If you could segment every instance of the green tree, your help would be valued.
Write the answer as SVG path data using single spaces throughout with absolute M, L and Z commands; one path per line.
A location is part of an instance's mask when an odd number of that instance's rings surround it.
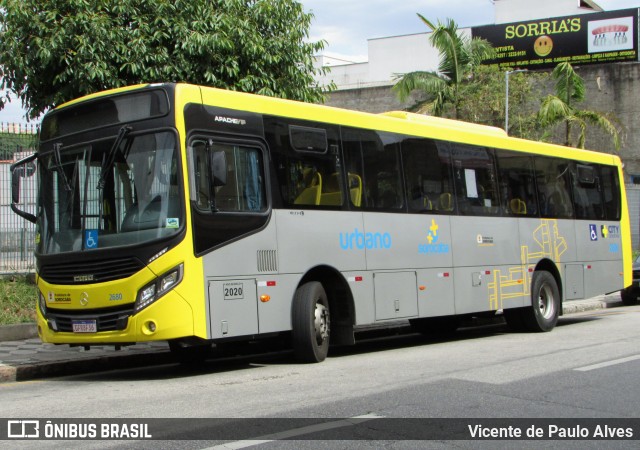
M 404 102 L 414 90 L 421 90 L 427 94 L 427 100 L 418 106 L 419 111 L 441 116 L 449 104 L 453 109 L 453 118 L 459 118 L 461 97 L 459 91 L 464 80 L 470 77 L 483 60 L 493 57 L 495 52 L 488 41 L 476 38 L 470 38 L 459 33 L 457 24 L 449 18 L 445 24 L 438 22 L 437 26 L 418 13 L 419 18 L 432 32 L 429 38 L 430 42 L 439 52 L 439 67 L 437 72 L 417 71 L 399 75 L 393 88 L 400 100 Z
M 585 99 L 585 87 L 583 79 L 578 75 L 570 64 L 565 62 L 557 65 L 552 72 L 552 76 L 555 80 L 555 94 L 549 95 L 543 99 L 538 115 L 538 119 L 542 126 L 549 128 L 561 123 L 565 125 L 565 146 L 573 146 L 573 139 L 574 131 L 577 126 L 577 147 L 584 148 L 588 123 L 596 125 L 611 136 L 616 151 L 620 150 L 620 138 L 618 130 L 610 118 L 604 114 L 594 111 L 576 109 L 575 104 L 581 102 Z
M 481 65 L 475 69 L 472 77 L 466 79 L 459 88 L 460 105 L 458 119 L 470 122 L 502 128 L 505 126 L 505 115 L 506 111 L 505 102 L 505 72 L 496 65 Z M 536 118 L 536 105 L 532 104 L 531 98 L 537 97 L 539 91 L 548 78 L 548 74 L 544 72 L 529 72 L 525 73 L 512 73 L 509 78 L 509 135 L 530 139 L 537 139 L 541 136 Z
M 314 68 L 313 55 L 324 48 L 324 41 L 308 42 L 312 14 L 305 13 L 301 4 L 294 0 L 0 0 L 0 73 L 5 101 L 9 91 L 21 100 L 31 118 L 52 107 L 74 98 L 100 90 L 139 83 L 172 81 L 185 82 L 312 102 L 323 101 L 322 87 L 315 85 L 313 76 L 319 69 Z

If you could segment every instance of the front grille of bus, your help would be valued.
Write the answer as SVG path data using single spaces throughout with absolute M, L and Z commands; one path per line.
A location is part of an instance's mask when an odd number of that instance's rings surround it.
M 55 320 L 57 331 L 62 332 L 72 332 L 72 320 L 96 320 L 98 332 L 121 330 L 126 329 L 129 317 L 133 314 L 134 310 L 133 303 L 128 305 L 111 308 L 105 308 L 89 310 L 64 310 L 47 308 L 46 317 L 50 325 Z
M 127 278 L 143 268 L 144 264 L 138 259 L 134 257 L 130 257 L 96 261 L 95 262 L 87 261 L 67 263 L 61 262 L 44 265 L 39 268 L 39 275 L 47 282 L 53 284 L 89 284 Z

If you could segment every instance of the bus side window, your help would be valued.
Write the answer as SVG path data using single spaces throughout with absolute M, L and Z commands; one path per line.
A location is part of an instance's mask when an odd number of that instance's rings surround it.
M 348 173 L 359 176 L 360 180 L 354 177 L 351 179 L 362 183 L 361 194 L 361 207 L 372 210 L 398 210 L 404 208 L 404 193 L 402 185 L 401 168 L 399 154 L 399 136 L 387 133 L 348 129 L 344 128 L 343 133 L 343 143 Z M 357 207 L 356 202 L 352 200 L 352 205 Z
M 537 157 L 535 160 L 535 165 L 538 181 L 537 186 L 538 188 L 541 207 L 541 212 L 544 217 L 557 218 L 573 218 L 573 202 L 571 197 L 571 193 L 569 180 L 570 176 L 569 161 L 557 158 Z
M 500 215 L 500 204 L 498 194 L 497 180 L 493 150 L 464 144 L 452 143 L 452 158 L 454 162 L 454 178 L 456 185 L 456 195 L 459 212 L 464 215 Z
M 597 170 L 597 166 L 593 166 L 584 164 L 575 164 L 571 163 L 571 177 L 576 219 L 601 219 L 605 216 L 600 188 L 600 182 Z
M 197 141 L 192 144 L 193 160 L 195 178 L 194 182 L 195 194 L 195 202 L 198 208 L 202 210 L 207 210 L 209 207 L 209 198 L 210 194 L 209 187 L 209 176 L 208 163 L 206 150 L 206 143 L 203 141 Z
M 402 186 L 402 181 L 398 140 L 398 136 L 387 133 L 375 132 L 367 132 L 362 142 L 362 159 L 364 163 L 364 189 L 368 200 L 366 206 L 371 209 L 380 210 L 397 210 L 404 208 L 404 192 Z
M 192 155 L 195 174 L 192 186 L 195 191 L 191 196 L 199 210 L 217 212 L 258 212 L 266 209 L 266 203 L 262 155 L 262 151 L 256 147 L 199 140 L 192 143 Z M 211 178 L 211 155 L 215 152 L 224 152 L 226 157 L 226 164 L 227 176 L 223 185 L 214 185 Z
M 346 168 L 349 179 L 350 201 L 351 207 L 359 208 L 368 206 L 369 199 L 364 188 L 366 180 L 364 173 L 364 165 L 362 149 L 362 144 L 361 131 L 347 128 L 342 128 L 342 142 Z
M 502 208 L 505 214 L 512 215 L 536 216 L 538 212 L 535 184 L 535 178 L 533 168 L 533 161 L 531 157 L 516 152 L 504 150 L 495 150 L 498 167 L 498 177 L 500 189 L 500 195 Z
M 600 166 L 600 172 L 601 176 L 600 183 L 604 202 L 605 218 L 607 220 L 620 220 L 621 211 L 620 192 L 620 182 L 617 168 L 612 166 Z
M 403 165 L 405 172 L 405 176 L 408 205 L 411 212 L 425 212 L 434 213 L 441 212 L 445 213 L 453 211 L 453 206 L 451 170 L 449 151 L 445 146 L 437 146 L 435 141 L 429 139 L 407 138 L 401 143 Z

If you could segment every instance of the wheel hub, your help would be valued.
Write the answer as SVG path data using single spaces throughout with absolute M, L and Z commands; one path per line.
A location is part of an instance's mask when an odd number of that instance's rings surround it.
M 315 310 L 314 327 L 316 340 L 319 346 L 328 338 L 329 334 L 329 312 L 327 308 L 321 303 L 316 303 Z
M 546 319 L 548 319 L 554 315 L 555 311 L 554 312 L 555 303 L 553 298 L 553 294 L 550 287 L 544 284 L 540 289 L 538 297 L 538 306 L 540 310 L 541 315 Z

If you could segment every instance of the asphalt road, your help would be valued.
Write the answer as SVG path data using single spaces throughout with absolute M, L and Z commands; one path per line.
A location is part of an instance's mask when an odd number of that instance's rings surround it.
M 371 340 L 332 352 L 324 364 L 296 365 L 287 352 L 223 360 L 212 360 L 194 369 L 175 364 L 0 385 L 0 400 L 4 417 L 17 418 L 135 419 L 166 418 L 190 420 L 151 422 L 154 437 L 181 439 L 165 441 L 134 441 L 135 448 L 243 448 L 254 444 L 259 448 L 506 448 L 637 448 L 640 437 L 640 389 L 636 387 L 640 372 L 640 305 L 565 316 L 553 332 L 540 334 L 510 333 L 503 324 L 462 330 L 453 338 L 434 340 L 417 335 L 397 336 Z M 471 439 L 468 425 L 529 427 L 537 424 L 549 433 L 549 426 L 560 423 L 570 433 L 582 424 L 592 436 L 597 425 L 630 429 L 634 440 L 484 440 Z M 64 448 L 131 448 L 133 443 L 122 441 L 64 441 Z M 9 441 L 9 448 L 59 448 L 62 441 L 22 441 Z M 450 441 L 436 429 L 449 426 L 455 429 Z M 441 424 L 428 421 L 434 418 L 460 418 Z M 323 419 L 323 426 L 316 421 L 303 421 L 298 418 Z M 259 436 L 261 441 L 246 441 Z

